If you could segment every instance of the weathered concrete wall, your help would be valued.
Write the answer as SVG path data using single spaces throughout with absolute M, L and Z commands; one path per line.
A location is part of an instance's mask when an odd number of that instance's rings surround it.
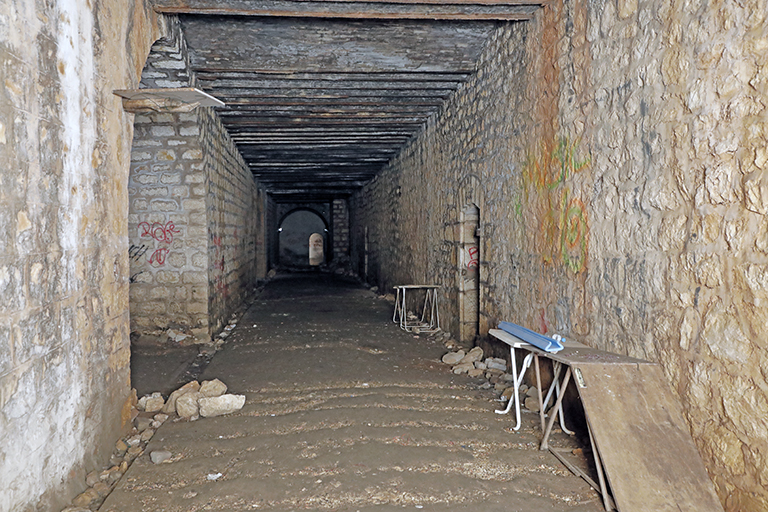
M 130 392 L 129 374 L 128 261 L 127 249 L 128 171 L 133 123 L 112 90 L 135 87 L 150 46 L 161 30 L 153 12 L 140 2 L 88 2 L 80 0 L 47 3 L 9 0 L 0 5 L 0 163 L 0 309 L 0 509 L 17 511 L 57 509 L 85 487 L 84 474 L 106 459 L 128 418 L 120 414 Z
M 457 226 L 463 206 L 472 203 L 480 208 L 481 331 L 505 318 L 539 331 L 571 334 L 601 348 L 659 361 L 680 398 L 697 444 L 727 510 L 768 510 L 768 373 L 768 305 L 768 149 L 768 68 L 764 62 L 768 46 L 768 7 L 764 0 L 686 5 L 670 0 L 639 1 L 553 2 L 530 23 L 501 26 L 484 53 L 476 76 L 383 174 L 354 199 L 354 248 L 367 226 L 371 237 L 369 267 L 381 286 L 430 280 L 444 285 L 442 312 L 456 335 L 458 312 Z

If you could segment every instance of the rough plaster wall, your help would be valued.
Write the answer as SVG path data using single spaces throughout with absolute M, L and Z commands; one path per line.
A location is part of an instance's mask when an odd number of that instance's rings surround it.
M 259 187 L 248 167 L 212 108 L 197 109 L 200 118 L 203 159 L 207 176 L 208 190 L 206 198 L 208 250 L 208 273 L 206 278 L 210 287 L 208 295 L 208 312 L 211 332 L 216 333 L 229 320 L 229 316 L 251 292 L 257 279 L 264 276 L 257 274 L 258 260 L 264 258 L 263 247 L 257 253 L 258 220 L 264 205 L 258 203 Z
M 768 323 L 768 120 L 768 25 L 766 0 L 688 4 L 664 1 L 599 1 L 552 3 L 530 23 L 501 26 L 482 57 L 477 75 L 392 165 L 355 198 L 354 233 L 357 248 L 365 225 L 374 241 L 369 265 L 380 285 L 426 281 L 444 284 L 442 311 L 456 328 L 456 224 L 461 206 L 472 201 L 481 208 L 481 310 L 487 326 L 506 318 L 540 331 L 575 335 L 593 346 L 659 361 L 679 395 L 697 444 L 727 510 L 768 510 L 768 343 L 765 334 Z
M 127 212 L 127 184 L 132 122 L 111 90 L 136 86 L 143 61 L 159 27 L 151 11 L 133 2 L 108 3 L 73 0 L 45 3 L 12 0 L 0 3 L 0 163 L 0 297 L 0 488 L 0 510 L 41 510 L 57 508 L 84 487 L 84 474 L 107 457 L 127 418 L 120 415 L 129 395 Z

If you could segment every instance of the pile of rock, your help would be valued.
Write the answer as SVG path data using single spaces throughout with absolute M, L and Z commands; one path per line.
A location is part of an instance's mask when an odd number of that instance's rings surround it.
M 193 421 L 201 417 L 212 417 L 232 413 L 242 408 L 245 402 L 245 395 L 226 394 L 227 386 L 217 378 L 211 381 L 205 381 L 201 384 L 193 380 L 171 393 L 167 401 L 161 407 L 162 411 L 167 413 L 174 412 L 181 418 L 185 418 Z M 138 405 L 141 406 L 141 400 Z
M 507 372 L 507 361 L 502 358 L 488 357 L 484 359 L 484 353 L 482 347 L 475 347 L 468 351 L 454 343 L 446 343 L 446 347 L 451 350 L 442 357 L 442 362 L 451 366 L 454 374 L 466 374 L 470 377 L 485 379 L 483 383 L 479 384 L 480 389 L 493 389 L 498 393 L 501 401 L 509 401 L 514 393 L 514 376 Z M 519 400 L 528 409 L 534 412 L 539 411 L 538 392 L 536 388 L 521 384 L 519 391 Z
M 118 440 L 107 468 L 101 471 L 93 471 L 86 476 L 87 489 L 72 500 L 72 506 L 65 508 L 61 512 L 89 512 L 99 507 L 134 460 L 144 453 L 147 444 L 161 425 L 174 415 L 178 416 L 174 421 L 186 420 L 193 421 L 201 417 L 213 417 L 231 413 L 243 408 L 245 401 L 245 395 L 226 394 L 227 386 L 218 379 L 202 382 L 191 381 L 173 392 L 166 402 L 161 393 L 156 392 L 137 399 L 134 391 L 134 405 L 131 410 L 132 428 L 128 436 Z M 170 452 L 161 450 L 150 453 L 150 458 L 155 465 L 167 461 L 173 456 Z

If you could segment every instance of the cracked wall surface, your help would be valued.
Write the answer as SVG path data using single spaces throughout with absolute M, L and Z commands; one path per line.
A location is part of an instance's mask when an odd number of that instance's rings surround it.
M 0 297 L 0 469 L 0 510 L 52 510 L 84 487 L 84 473 L 109 456 L 114 441 L 128 421 L 120 415 L 130 392 L 128 323 L 127 184 L 133 122 L 112 90 L 135 87 L 152 41 L 158 37 L 162 24 L 142 2 L 89 2 L 78 0 L 45 3 L 11 0 L 0 4 L 0 163 Z
M 441 312 L 453 334 L 458 334 L 457 259 L 459 212 L 468 203 L 480 208 L 481 332 L 506 319 L 539 331 L 574 336 L 595 347 L 659 361 L 681 401 L 695 440 L 722 501 L 729 511 L 768 510 L 768 373 L 768 303 L 768 66 L 768 6 L 764 0 L 691 4 L 668 0 L 577 1 L 549 3 L 530 24 L 510 23 L 499 28 L 483 54 L 476 73 L 414 142 L 351 202 L 354 267 L 362 268 L 365 229 L 369 232 L 368 279 L 386 289 L 395 284 L 434 282 L 442 285 Z

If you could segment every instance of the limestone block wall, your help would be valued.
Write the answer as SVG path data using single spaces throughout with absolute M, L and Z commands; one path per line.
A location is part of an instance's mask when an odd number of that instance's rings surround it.
M 183 113 L 148 113 L 136 114 L 129 187 L 130 203 L 129 225 L 131 285 L 130 289 L 131 331 L 146 339 L 165 341 L 169 329 L 198 341 L 210 340 L 208 309 L 208 223 L 207 206 L 208 182 L 200 136 L 200 125 L 197 112 Z
M 349 214 L 347 200 L 343 199 L 335 199 L 332 203 L 332 227 L 331 231 L 333 239 L 332 255 L 335 260 L 340 263 L 344 263 L 348 260 L 350 251 L 349 244 Z
M 263 194 L 213 109 L 200 108 L 188 113 L 159 113 L 137 114 L 131 167 L 129 228 L 131 244 L 131 330 L 144 340 L 166 342 L 170 333 L 183 343 L 209 341 L 245 297 L 257 278 L 258 260 L 266 260 L 263 243 L 257 253 L 256 239 L 264 228 L 258 223 L 263 214 Z
M 83 0 L 63 2 L 31 2 L 11 0 L 0 3 L 0 78 L 0 270 L 0 483 L 0 510 L 58 510 L 85 486 L 84 475 L 105 461 L 129 418 L 122 414 L 130 393 L 129 370 L 128 265 L 127 244 L 128 178 L 133 122 L 112 90 L 136 87 L 149 47 L 163 30 L 153 11 L 137 1 L 113 2 L 108 6 Z
M 263 196 L 251 172 L 212 108 L 199 109 L 204 166 L 208 181 L 206 200 L 208 267 L 208 314 L 211 333 L 215 334 L 228 322 L 229 316 L 251 292 L 256 280 L 265 276 L 258 269 L 266 257 L 263 244 L 257 248 L 257 237 L 263 234 Z
M 636 1 L 553 1 L 529 23 L 501 25 L 486 49 L 474 77 L 406 150 L 353 200 L 353 247 L 358 248 L 366 227 L 369 233 L 369 277 L 382 285 L 427 280 L 443 284 L 442 312 L 452 330 L 457 329 L 457 229 L 461 209 L 471 202 L 480 210 L 481 332 L 504 318 L 542 332 L 557 332 L 577 337 L 596 347 L 659 361 L 681 401 L 695 440 L 727 511 L 768 510 L 768 373 L 768 304 L 768 168 L 768 69 L 764 63 L 768 41 L 766 0 L 706 3 L 688 9 L 673 0 Z

